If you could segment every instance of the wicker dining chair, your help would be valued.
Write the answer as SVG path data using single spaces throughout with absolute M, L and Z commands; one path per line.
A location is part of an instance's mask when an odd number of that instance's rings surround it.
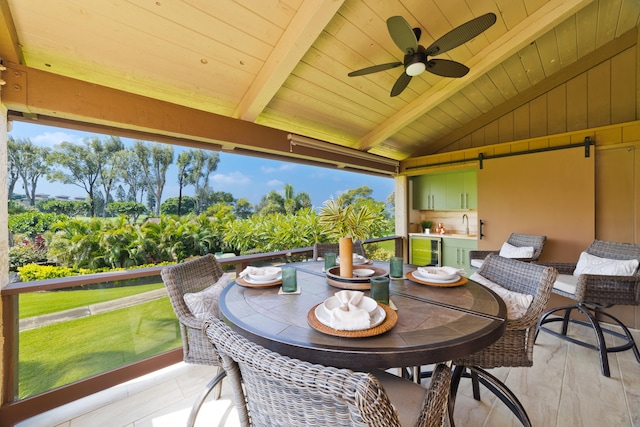
M 213 254 L 208 254 L 199 258 L 163 268 L 161 272 L 162 278 L 167 290 L 171 304 L 179 322 L 183 347 L 183 359 L 186 363 L 217 366 L 217 374 L 222 370 L 219 357 L 202 329 L 207 316 L 203 318 L 197 318 L 188 307 L 184 298 L 187 293 L 195 294 L 211 289 L 215 291 L 212 302 L 217 305 L 217 295 L 230 280 L 220 280 L 226 276 Z M 193 426 L 199 409 L 216 385 L 212 379 L 194 403 L 189 418 L 188 425 Z M 214 395 L 216 399 L 220 396 L 221 388 L 220 384 Z
M 328 252 L 339 254 L 339 244 L 335 243 L 315 243 L 313 250 L 313 260 L 315 261 L 320 257 L 324 257 L 324 254 Z M 366 258 L 366 252 L 364 248 L 362 241 L 354 241 L 353 244 L 353 253 L 355 253 Z
M 534 251 L 532 256 L 527 258 L 513 258 L 525 262 L 532 262 L 538 260 L 544 247 L 546 240 L 546 236 L 542 235 L 533 235 L 517 233 L 512 233 L 507 240 L 506 243 L 519 248 L 526 247 L 533 247 Z M 500 250 L 473 250 L 469 252 L 470 266 L 475 269 L 479 269 L 488 254 L 500 254 Z
M 314 364 L 278 354 L 246 339 L 230 329 L 222 320 L 211 317 L 205 326 L 207 335 L 220 354 L 223 366 L 232 388 L 235 405 L 242 426 L 285 426 L 289 427 L 324 426 L 330 427 L 341 426 L 444 426 L 451 377 L 450 367 L 444 364 L 437 365 L 428 390 L 412 382 L 382 371 L 360 372 Z
M 541 330 L 584 347 L 598 350 L 601 370 L 603 376 L 610 377 L 610 368 L 607 354 L 632 349 L 636 359 L 640 364 L 640 353 L 633 337 L 629 330 L 620 320 L 604 310 L 615 305 L 640 305 L 640 267 L 636 267 L 635 272 L 628 276 L 597 274 L 593 271 L 589 274 L 574 275 L 578 263 L 543 262 L 538 264 L 555 267 L 560 274 L 552 292 L 572 299 L 576 303 L 549 309 L 538 322 L 536 336 Z M 606 259 L 623 261 L 640 260 L 640 245 L 634 244 L 594 240 L 586 250 L 587 254 Z M 596 338 L 597 345 L 568 335 L 568 323 L 584 325 L 592 328 Z M 622 340 L 614 346 L 606 346 L 605 333 Z M 562 325 L 560 333 L 544 325 L 560 321 Z M 573 309 L 587 317 L 587 321 L 570 317 Z M 622 332 L 603 326 L 603 319 L 621 328 Z
M 557 273 L 556 268 L 547 267 L 489 254 L 477 274 L 509 291 L 532 296 L 532 300 L 528 307 L 522 306 L 522 317 L 507 319 L 505 332 L 497 341 L 485 348 L 468 356 L 452 361 L 455 366 L 452 378 L 452 396 L 449 403 L 452 421 L 456 394 L 461 377 L 469 375 L 473 382 L 473 397 L 480 401 L 479 382 L 485 386 L 504 402 L 525 426 L 531 426 L 526 410 L 512 391 L 498 379 L 485 370 L 498 367 L 531 367 L 533 363 L 534 338 L 537 323 L 549 299 Z

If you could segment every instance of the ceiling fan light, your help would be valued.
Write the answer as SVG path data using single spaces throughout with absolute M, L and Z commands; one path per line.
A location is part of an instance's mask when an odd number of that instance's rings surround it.
M 419 61 L 408 65 L 405 70 L 406 74 L 413 77 L 418 75 L 425 71 L 426 67 L 425 63 L 421 61 Z

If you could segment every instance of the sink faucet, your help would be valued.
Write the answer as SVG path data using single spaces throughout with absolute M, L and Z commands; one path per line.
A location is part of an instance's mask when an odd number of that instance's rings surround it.
M 463 214 L 462 219 L 463 225 L 465 222 L 465 218 L 466 220 L 466 225 L 467 225 L 465 230 L 465 234 L 468 235 L 469 233 L 469 220 L 467 214 Z

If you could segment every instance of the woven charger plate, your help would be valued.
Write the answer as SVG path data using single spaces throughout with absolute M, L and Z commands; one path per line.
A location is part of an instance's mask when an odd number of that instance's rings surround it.
M 355 338 L 369 337 L 382 334 L 392 329 L 396 324 L 398 320 L 398 316 L 396 312 L 387 305 L 379 303 L 379 306 L 383 308 L 386 314 L 385 320 L 379 325 L 375 327 L 363 330 L 352 331 L 344 330 L 337 330 L 325 325 L 317 319 L 315 312 L 316 308 L 322 303 L 316 305 L 308 312 L 307 319 L 310 326 L 319 332 L 334 336 L 342 337 Z
M 251 283 L 247 281 L 243 278 L 238 278 L 237 277 L 236 282 L 242 286 L 246 287 L 255 288 L 260 288 L 271 287 L 276 286 L 282 284 L 282 279 L 276 280 L 276 281 L 257 284 L 255 283 Z
M 458 281 L 450 283 L 438 283 L 426 281 L 418 278 L 413 274 L 416 270 L 414 270 L 406 273 L 406 277 L 410 280 L 417 283 L 430 286 L 437 287 L 453 287 L 460 286 L 468 282 L 467 278 L 461 275 Z

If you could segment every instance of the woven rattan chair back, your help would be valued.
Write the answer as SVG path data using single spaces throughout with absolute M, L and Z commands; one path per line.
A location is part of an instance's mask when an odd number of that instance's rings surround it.
M 506 330 L 504 334 L 499 340 L 482 350 L 467 357 L 453 362 L 457 364 L 479 366 L 483 368 L 493 368 L 503 366 L 533 366 L 533 357 L 534 337 L 537 323 L 549 299 L 557 274 L 557 270 L 553 268 L 507 258 L 492 254 L 487 257 L 478 274 L 511 291 L 526 294 L 533 296 L 533 300 L 525 314 L 521 318 L 507 321 Z
M 559 286 L 553 289 L 554 293 L 573 299 L 576 303 L 550 309 L 538 321 L 537 332 L 543 331 L 560 338 L 598 351 L 600 360 L 601 371 L 604 376 L 610 377 L 608 353 L 632 349 L 637 361 L 640 363 L 640 353 L 632 333 L 622 321 L 606 310 L 615 305 L 640 305 L 640 268 L 637 268 L 634 275 L 624 276 L 589 274 L 582 274 L 578 276 L 574 293 Z M 640 260 L 640 245 L 635 244 L 594 240 L 586 250 L 588 254 L 602 258 L 620 260 Z M 592 328 L 595 336 L 595 346 L 592 339 L 586 340 L 570 334 L 569 323 L 578 324 Z M 546 262 L 541 264 L 554 267 L 563 275 L 572 277 L 578 262 Z M 570 315 L 574 310 L 587 318 L 588 322 Z M 559 331 L 548 327 L 552 323 L 562 323 Z M 604 334 L 612 336 L 615 340 L 608 344 Z M 613 324 L 614 327 L 602 326 Z
M 541 254 L 547 239 L 545 235 L 533 235 L 517 233 L 512 233 L 507 240 L 506 243 L 518 247 L 533 247 L 534 251 L 532 256 L 527 258 L 518 258 L 517 260 L 525 262 L 534 262 L 538 260 Z M 488 255 L 493 254 L 499 254 L 501 250 L 473 250 L 469 252 L 469 264 L 475 269 L 479 268 L 479 266 Z
M 516 233 L 512 233 L 507 240 L 508 244 L 518 247 L 529 247 L 529 246 L 534 248 L 534 254 L 529 258 L 525 259 L 521 259 L 521 261 L 534 261 L 538 260 L 544 247 L 546 240 L 546 236 L 542 235 L 533 235 Z
M 182 338 L 184 361 L 188 363 L 211 365 L 218 365 L 218 358 L 213 348 L 202 330 L 203 320 L 195 318 L 186 305 L 184 299 L 184 294 L 199 292 L 214 284 L 224 273 L 220 265 L 211 253 L 197 259 L 163 268 L 161 275 L 168 292 L 169 298 L 174 311 L 179 321 Z
M 324 254 L 328 252 L 339 254 L 339 244 L 335 243 L 315 243 L 313 250 L 313 260 L 316 260 L 320 257 L 324 257 Z M 353 253 L 355 253 L 366 258 L 366 254 L 363 243 L 360 241 L 354 241 L 353 244 Z
M 460 379 L 465 370 L 469 370 L 473 381 L 479 381 L 485 385 L 505 403 L 525 426 L 531 425 L 526 411 L 516 396 L 498 379 L 484 370 L 499 367 L 529 367 L 533 365 L 533 350 L 537 323 L 548 301 L 558 273 L 556 269 L 502 257 L 490 253 L 477 273 L 508 290 L 533 296 L 533 300 L 524 315 L 520 318 L 506 321 L 506 329 L 502 337 L 487 347 L 466 357 L 454 360 L 455 368 L 453 377 L 451 411 L 455 403 L 455 397 Z M 474 384 L 474 398 L 480 400 L 479 389 Z
M 213 285 L 225 274 L 214 255 L 208 254 L 197 259 L 162 268 L 161 275 L 168 292 L 169 298 L 179 322 L 183 346 L 183 360 L 188 363 L 217 366 L 218 375 L 221 370 L 221 362 L 214 346 L 212 346 L 203 330 L 204 320 L 196 318 L 191 312 L 184 301 L 184 294 L 199 292 Z M 216 383 L 217 375 L 207 384 L 202 392 L 194 402 L 187 423 L 187 427 L 193 427 L 199 411 L 209 394 L 215 389 L 215 399 L 219 398 L 221 391 L 221 384 Z
M 241 425 L 246 426 L 328 426 L 380 426 L 390 427 L 399 425 L 399 419 L 382 385 L 373 374 L 313 364 L 278 354 L 247 340 L 233 331 L 219 319 L 210 318 L 206 327 L 206 333 L 217 348 L 223 363 L 223 367 L 232 386 L 233 394 Z M 439 365 L 418 421 L 419 426 L 442 426 L 450 384 L 450 370 L 444 365 Z

